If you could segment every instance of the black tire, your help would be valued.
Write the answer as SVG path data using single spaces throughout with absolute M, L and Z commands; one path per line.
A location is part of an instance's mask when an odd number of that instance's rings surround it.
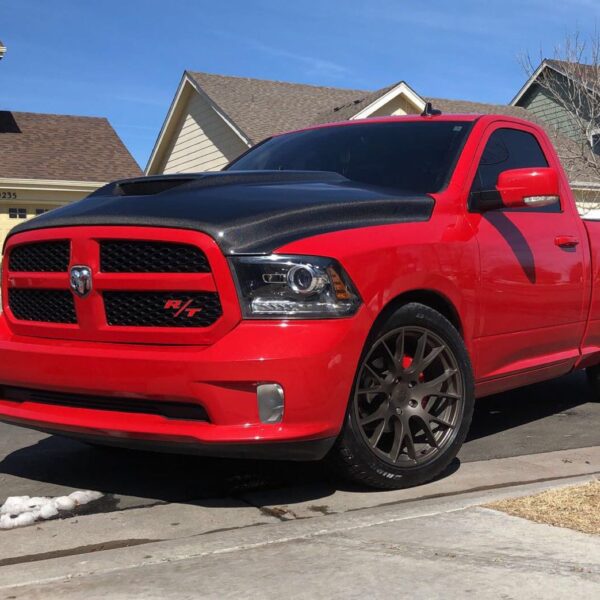
M 592 397 L 593 401 L 598 402 L 600 401 L 600 365 L 596 365 L 591 367 L 586 368 L 586 373 L 588 381 L 592 391 Z
M 469 430 L 474 406 L 474 384 L 471 364 L 463 341 L 458 331 L 444 316 L 426 305 L 410 303 L 401 307 L 372 331 L 367 340 L 358 367 L 342 431 L 329 457 L 336 471 L 352 481 L 382 489 L 398 489 L 426 483 L 441 474 L 455 458 Z M 391 353 L 392 339 L 396 343 Z M 439 385 L 440 389 L 430 392 Z

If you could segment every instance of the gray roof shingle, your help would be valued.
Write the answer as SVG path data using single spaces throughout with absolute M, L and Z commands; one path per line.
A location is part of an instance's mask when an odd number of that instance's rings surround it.
M 142 175 L 142 171 L 106 118 L 102 118 L 5 111 L 0 111 L 0 177 L 7 178 L 106 182 L 116 179 Z
M 273 134 L 309 126 L 318 113 L 349 102 L 368 93 L 364 91 L 238 77 L 234 77 L 188 71 L 188 74 L 253 144 Z

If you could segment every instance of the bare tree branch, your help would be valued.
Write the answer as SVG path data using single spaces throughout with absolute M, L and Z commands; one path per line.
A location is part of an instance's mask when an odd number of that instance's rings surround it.
M 600 184 L 600 101 L 600 35 L 597 30 L 593 34 L 585 38 L 578 32 L 566 37 L 563 43 L 555 48 L 552 59 L 548 61 L 540 51 L 539 60 L 534 60 L 530 54 L 523 55 L 520 60 L 522 67 L 530 78 L 545 61 L 547 66 L 539 73 L 536 82 L 545 96 L 562 110 L 554 118 L 544 117 L 544 123 L 558 151 L 570 181 L 584 181 Z M 600 208 L 600 190 L 585 200 L 586 208 Z

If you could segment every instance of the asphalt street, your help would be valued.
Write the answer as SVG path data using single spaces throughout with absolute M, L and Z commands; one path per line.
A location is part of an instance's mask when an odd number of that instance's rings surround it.
M 287 487 L 305 486 L 315 496 L 349 488 L 348 484 L 332 477 L 323 464 L 221 460 L 195 457 L 95 448 L 67 439 L 0 424 L 0 503 L 9 495 L 54 496 L 85 488 L 105 493 L 104 499 L 94 503 L 90 511 L 103 512 L 168 502 L 188 503 L 210 498 L 219 498 L 225 501 L 248 491 L 281 490 L 284 496 Z M 464 463 L 600 445 L 600 403 L 593 402 L 583 374 L 579 373 L 511 392 L 483 399 L 478 402 L 469 438 L 449 472 L 455 472 Z

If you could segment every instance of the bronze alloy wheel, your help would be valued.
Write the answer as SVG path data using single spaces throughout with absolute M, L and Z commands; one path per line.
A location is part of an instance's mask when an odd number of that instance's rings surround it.
M 409 325 L 388 331 L 374 343 L 359 368 L 352 409 L 362 437 L 372 452 L 386 463 L 402 468 L 419 467 L 433 460 L 454 441 L 463 417 L 465 401 L 464 382 L 456 357 L 448 345 L 438 335 L 423 327 Z

